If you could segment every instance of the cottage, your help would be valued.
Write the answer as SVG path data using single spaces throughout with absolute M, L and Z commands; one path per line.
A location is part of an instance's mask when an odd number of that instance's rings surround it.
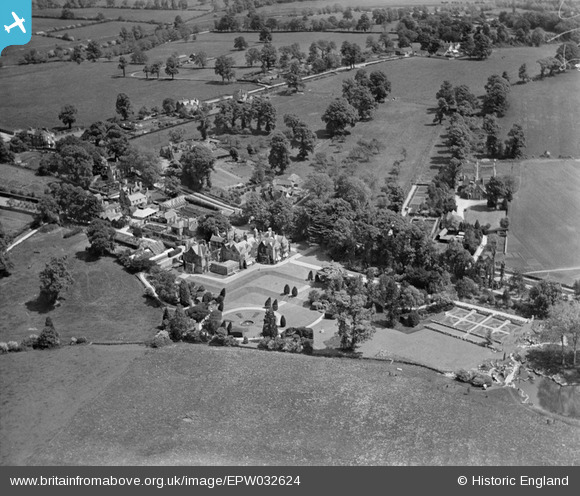
M 453 58 L 459 57 L 461 55 L 460 50 L 460 43 L 449 43 L 444 43 L 439 49 L 435 55 L 444 57 Z
M 130 209 L 137 208 L 145 207 L 148 203 L 148 197 L 143 193 L 139 190 L 135 190 L 131 188 L 122 187 L 119 193 L 120 203 Z
M 401 48 L 397 48 L 395 52 L 396 55 L 406 57 L 410 57 L 413 53 L 413 51 L 412 47 L 403 47 Z

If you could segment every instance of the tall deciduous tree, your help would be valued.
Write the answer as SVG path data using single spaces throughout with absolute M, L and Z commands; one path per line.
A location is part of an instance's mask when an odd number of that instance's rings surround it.
M 179 73 L 179 65 L 177 59 L 172 56 L 167 59 L 165 68 L 165 72 L 166 74 L 171 76 L 172 80 L 174 79 L 175 75 Z
M 128 62 L 126 58 L 123 56 L 122 55 L 119 59 L 119 61 L 118 68 L 122 70 L 123 72 L 123 77 L 127 76 L 126 75 L 126 67 L 128 66 Z
M 215 159 L 209 149 L 203 146 L 197 146 L 184 154 L 180 161 L 182 165 L 182 179 L 184 183 L 190 185 L 194 190 L 199 190 L 206 186 L 211 188 L 211 174 L 214 169 Z
M 215 64 L 214 70 L 217 75 L 221 76 L 222 82 L 227 79 L 229 83 L 235 76 L 235 72 L 233 68 L 234 66 L 234 62 L 233 58 L 223 55 L 216 59 Z
M 67 125 L 70 130 L 74 122 L 76 122 L 76 116 L 78 112 L 77 108 L 73 105 L 68 104 L 63 106 L 58 116 L 59 120 L 62 120 L 63 124 Z
M 132 105 L 129 97 L 125 93 L 121 93 L 117 95 L 116 106 L 116 112 L 121 116 L 123 120 L 127 120 L 132 113 Z
M 270 152 L 268 156 L 268 161 L 272 169 L 277 170 L 282 174 L 286 169 L 290 163 L 289 152 L 289 147 L 290 145 L 286 137 L 281 133 L 277 133 L 271 138 L 270 148 Z
M 73 283 L 73 279 L 69 269 L 67 255 L 60 257 L 52 257 L 43 270 L 39 273 L 40 281 L 40 292 L 49 304 L 54 304 L 57 300 Z
M 109 253 L 113 253 L 115 249 L 114 239 L 115 231 L 108 222 L 98 219 L 91 223 L 87 231 L 87 236 L 90 244 L 89 251 L 96 256 L 100 256 Z
M 332 136 L 342 134 L 345 132 L 345 128 L 348 126 L 354 127 L 357 121 L 357 114 L 355 109 L 343 98 L 339 98 L 330 103 L 322 117 L 322 119 L 326 124 L 326 129 Z

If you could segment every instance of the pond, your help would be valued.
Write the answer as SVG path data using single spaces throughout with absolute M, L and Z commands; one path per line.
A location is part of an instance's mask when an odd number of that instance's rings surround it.
M 580 386 L 561 386 L 549 378 L 538 376 L 532 376 L 535 378 L 517 384 L 529 397 L 528 403 L 549 413 L 553 413 L 571 418 L 580 419 Z

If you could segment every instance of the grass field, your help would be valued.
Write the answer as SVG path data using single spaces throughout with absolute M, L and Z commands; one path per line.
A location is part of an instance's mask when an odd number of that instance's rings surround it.
M 165 23 L 173 22 L 176 16 L 180 15 L 185 21 L 198 16 L 204 13 L 200 11 L 162 10 L 132 9 L 127 9 L 117 8 L 111 9 L 104 6 L 82 9 L 74 9 L 75 16 L 79 18 L 85 17 L 90 18 L 95 18 L 100 12 L 108 19 L 121 19 L 132 21 L 142 21 L 147 22 L 151 21 Z M 33 10 L 33 15 L 51 16 L 60 17 L 62 9 L 44 9 L 40 10 Z M 72 19 L 70 23 L 78 22 L 78 19 Z
M 116 362 L 100 355 L 107 352 L 87 347 L 71 348 L 54 352 L 11 355 L 2 359 L 2 392 L 8 417 L 3 416 L 3 440 L 19 437 L 18 442 L 2 443 L 3 460 L 21 460 L 34 465 L 484 465 L 563 465 L 577 463 L 580 430 L 561 421 L 548 426 L 544 418 L 521 406 L 506 390 L 476 391 L 466 394 L 466 387 L 431 372 L 409 366 L 377 362 L 322 358 L 184 344 L 127 356 L 114 349 Z M 39 401 L 31 402 L 29 391 L 31 381 Z M 19 433 L 7 431 L 19 418 Z M 64 401 L 58 394 L 70 383 Z M 39 375 L 36 361 L 41 359 L 43 373 Z M 73 382 L 66 372 L 75 373 Z M 94 380 L 103 373 L 103 382 Z M 80 362 L 78 370 L 70 362 Z M 49 419 L 48 425 L 36 420 Z M 80 402 L 71 401 L 78 394 Z M 33 436 L 37 439 L 32 452 Z
M 167 96 L 176 99 L 189 98 L 196 98 L 208 99 L 235 92 L 238 88 L 253 89 L 255 85 L 237 84 L 223 85 L 217 81 L 215 73 L 211 79 L 197 85 L 191 81 L 162 79 L 158 81 L 153 79 L 147 80 L 128 77 L 130 72 L 137 71 L 142 75 L 142 66 L 128 66 L 127 77 L 123 78 L 116 62 L 84 63 L 78 66 L 65 62 L 56 62 L 42 65 L 11 67 L 0 75 L 0 92 L 6 97 L 2 100 L 0 116 L 0 127 L 15 128 L 40 127 L 52 127 L 60 125 L 58 114 L 63 105 L 73 103 L 78 109 L 77 121 L 74 125 L 87 126 L 97 120 L 104 120 L 115 115 L 115 104 L 118 93 L 124 92 L 129 96 L 136 112 L 143 105 L 149 107 L 160 106 Z M 63 81 L 66 82 L 67 91 L 63 91 Z
M 2 402 L 0 421 L 0 465 L 26 465 L 28 457 L 34 454 L 38 448 L 56 435 L 72 418 L 79 408 L 93 400 L 103 388 L 127 369 L 133 359 L 142 354 L 146 348 L 137 346 L 110 346 L 106 347 L 90 346 L 67 347 L 49 352 L 34 351 L 4 356 L 0 362 L 0 383 Z
M 31 224 L 33 220 L 33 216 L 25 213 L 2 209 L 0 209 L 0 221 L 5 231 L 9 235 L 15 235 L 23 231 L 27 226 Z
M 48 185 L 56 180 L 52 177 L 48 176 L 37 176 L 33 170 L 13 165 L 5 164 L 0 164 L 0 184 L 10 189 L 24 190 L 29 192 L 33 192 L 36 196 L 41 196 Z
M 520 268 L 536 276 L 547 277 L 562 282 L 571 283 L 580 277 L 580 220 L 578 216 L 580 209 L 580 163 L 576 160 L 530 160 L 521 163 L 521 184 L 510 209 L 509 216 L 511 220 L 506 261 L 506 265 L 511 268 Z
M 30 42 L 25 45 L 15 45 L 7 47 L 2 51 L 1 59 L 5 67 L 0 78 L 1 80 L 8 70 L 13 70 L 8 66 L 14 66 L 18 64 L 20 59 L 22 59 L 25 53 L 32 49 L 36 49 L 45 53 L 58 46 L 62 48 L 70 48 L 74 46 L 76 42 L 67 41 L 51 37 L 32 35 Z M 46 69 L 50 70 L 52 62 L 41 65 Z
M 46 316 L 51 316 L 64 344 L 73 336 L 85 336 L 91 341 L 143 341 L 152 337 L 161 317 L 161 310 L 153 305 L 144 296 L 144 289 L 135 276 L 128 274 L 110 258 L 103 258 L 97 261 L 87 260 L 85 248 L 88 244 L 84 233 L 66 239 L 62 238 L 63 230 L 44 234 L 38 233 L 12 250 L 11 255 L 15 267 L 12 276 L 0 280 L 0 305 L 3 315 L 0 325 L 0 341 L 19 340 L 31 334 L 30 328 L 42 330 Z M 52 256 L 61 256 L 66 254 L 69 258 L 74 283 L 66 294 L 60 306 L 51 309 L 38 302 L 39 284 L 38 275 Z
M 44 31 L 46 32 L 54 28 L 63 28 L 71 25 L 82 24 L 86 25 L 91 23 L 91 21 L 78 21 L 72 20 L 51 18 L 33 17 L 32 22 L 32 32 Z

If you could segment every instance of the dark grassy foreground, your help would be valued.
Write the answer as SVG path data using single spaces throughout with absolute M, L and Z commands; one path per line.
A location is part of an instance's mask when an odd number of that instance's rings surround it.
M 472 390 L 426 370 L 403 365 L 401 372 L 386 363 L 289 355 L 238 349 L 222 349 L 182 344 L 159 350 L 149 350 L 136 358 L 108 384 L 93 390 L 92 399 L 81 403 L 69 422 L 62 421 L 62 430 L 50 440 L 46 440 L 42 424 L 33 425 L 25 435 L 40 435 L 37 450 L 25 461 L 29 464 L 184 465 L 311 465 L 491 465 L 548 464 L 565 465 L 579 463 L 580 429 L 559 421 L 548 425 L 545 418 L 516 402 L 507 390 L 480 391 Z M 26 391 L 29 375 L 17 373 L 20 357 L 11 357 L 10 377 L 2 390 Z M 31 397 L 30 411 L 56 409 L 57 398 L 38 406 Z M 36 378 L 38 389 L 44 380 L 50 388 L 54 377 L 45 376 Z M 78 390 L 89 377 L 80 376 L 73 389 Z M 68 351 L 58 352 L 58 360 L 66 364 Z M 20 459 L 16 455 L 3 453 L 3 459 Z M 3 411 L 10 407 L 12 401 L 9 396 Z M 13 448 L 3 443 L 2 451 Z M 94 347 L 84 347 L 87 353 Z

